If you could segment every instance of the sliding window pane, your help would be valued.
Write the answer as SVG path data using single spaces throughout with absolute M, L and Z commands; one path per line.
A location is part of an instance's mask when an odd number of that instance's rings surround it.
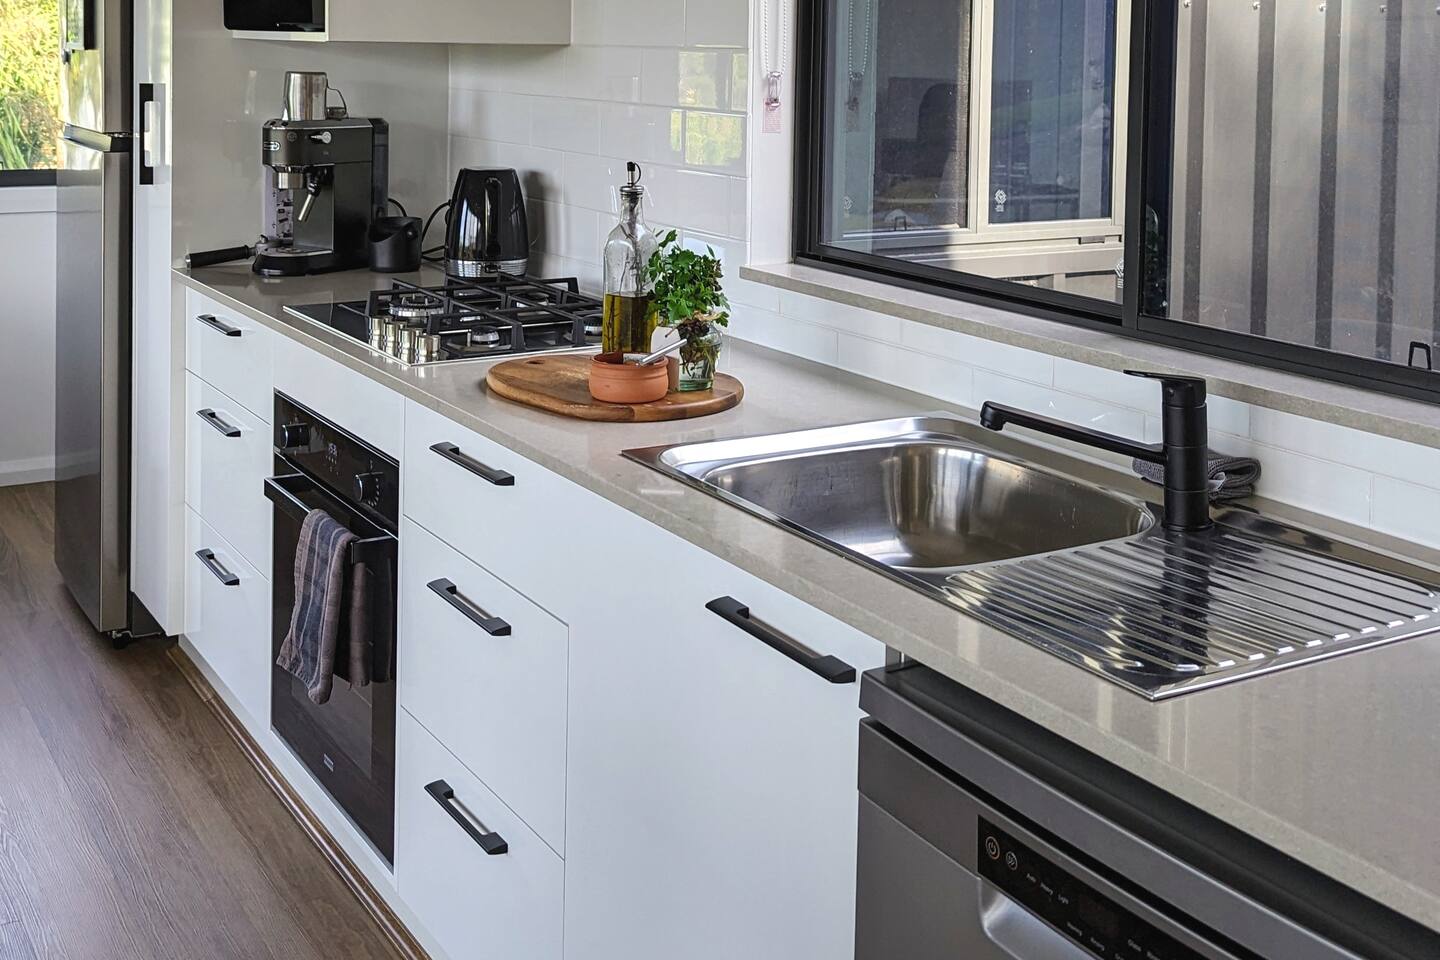
M 1429 368 L 1440 355 L 1440 110 L 1440 20 L 1434 3 L 1332 1 L 1310 5 L 1263 0 L 1257 4 L 1196 0 L 1177 8 L 1174 89 L 1168 191 L 1149 198 L 1154 217 L 1145 272 L 1145 311 L 1154 316 L 1263 339 L 1325 350 L 1341 355 Z
M 1116 24 L 1116 0 L 1011 0 L 995 4 L 991 105 L 990 222 L 1013 223 L 1110 218 L 1112 213 Z
M 937 271 L 1009 281 L 1118 303 L 1124 240 L 1113 186 L 1118 182 L 1115 128 L 1118 44 L 1125 42 L 1124 0 L 825 0 L 824 93 L 816 128 L 822 139 L 817 240 L 824 246 L 934 277 Z

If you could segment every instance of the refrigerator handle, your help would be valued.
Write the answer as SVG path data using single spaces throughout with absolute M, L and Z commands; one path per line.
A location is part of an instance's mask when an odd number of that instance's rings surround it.
M 66 123 L 61 131 L 63 139 L 79 146 L 101 153 L 122 153 L 130 151 L 133 137 L 130 133 L 104 133 Z
M 155 169 L 150 160 L 150 136 L 152 132 L 150 125 L 152 111 L 148 108 L 155 107 L 155 83 L 139 83 L 138 88 L 138 113 L 136 127 L 138 134 L 136 141 L 138 181 L 140 185 L 153 185 L 155 181 Z

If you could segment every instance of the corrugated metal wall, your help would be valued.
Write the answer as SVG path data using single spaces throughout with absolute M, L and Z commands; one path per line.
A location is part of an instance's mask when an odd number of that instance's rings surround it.
M 1435 0 L 1180 0 L 1170 306 L 1172 317 L 1211 326 L 1404 362 L 1411 340 L 1435 341 L 1440 330 L 1440 270 L 1436 261 L 1440 222 L 1440 13 Z

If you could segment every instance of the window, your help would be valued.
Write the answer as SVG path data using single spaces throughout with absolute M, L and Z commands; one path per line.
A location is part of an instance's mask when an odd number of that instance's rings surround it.
M 1440 103 L 1440 20 L 1434 4 L 1199 0 L 802 0 L 796 247 L 797 258 L 1118 330 L 1143 338 L 1440 400 Z
M 0 0 L 0 183 L 25 178 L 13 176 L 14 171 L 53 170 L 58 160 L 59 71 L 58 67 L 59 35 L 58 8 L 56 0 Z
M 826 21 L 834 24 L 827 49 L 826 153 L 822 240 L 837 248 L 935 269 L 966 272 L 1115 301 L 1123 232 L 1123 150 L 1117 149 L 1116 118 L 1126 84 L 1119 51 L 1126 0 L 827 0 Z

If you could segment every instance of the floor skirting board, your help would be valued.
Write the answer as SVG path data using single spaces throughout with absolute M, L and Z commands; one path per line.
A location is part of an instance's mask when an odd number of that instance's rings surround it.
M 0 486 L 19 485 L 52 481 L 55 476 L 55 459 L 49 456 L 0 461 Z
M 374 919 L 397 952 L 407 960 L 431 960 L 428 954 L 323 824 L 284 779 L 251 735 L 221 698 L 189 655 L 178 644 L 169 648 L 168 655 L 199 696 L 211 709 L 267 784 L 353 892 L 362 906 Z

